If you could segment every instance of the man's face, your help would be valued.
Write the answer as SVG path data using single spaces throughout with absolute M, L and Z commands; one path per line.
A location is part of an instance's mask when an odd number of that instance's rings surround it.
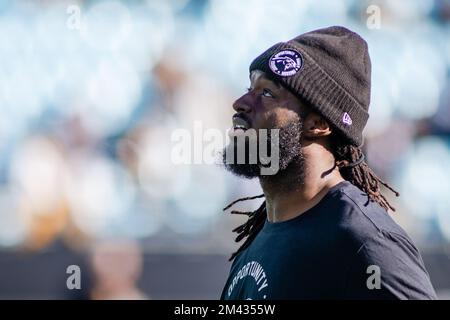
M 253 71 L 250 76 L 250 87 L 248 91 L 234 102 L 233 108 L 236 112 L 233 116 L 233 125 L 230 131 L 230 137 L 235 141 L 240 137 L 247 134 L 247 130 L 254 129 L 258 134 L 261 129 L 266 129 L 270 151 L 271 133 L 271 129 L 279 129 L 279 142 L 278 146 L 279 154 L 279 171 L 285 170 L 289 164 L 295 161 L 299 163 L 302 161 L 301 146 L 300 142 L 302 126 L 301 115 L 304 115 L 306 111 L 306 106 L 294 95 L 288 90 L 267 78 L 263 72 L 259 71 Z M 256 164 L 248 163 L 248 148 L 246 148 L 246 162 L 242 164 L 232 163 L 225 163 L 226 168 L 237 175 L 250 178 L 261 176 L 260 171 L 261 163 L 259 157 Z M 230 152 L 230 147 L 234 149 L 236 155 L 236 144 L 231 143 L 225 148 L 224 157 L 224 163 L 227 152 Z M 261 136 L 256 134 L 257 146 L 260 142 Z M 252 139 L 248 139 L 245 144 L 252 143 Z

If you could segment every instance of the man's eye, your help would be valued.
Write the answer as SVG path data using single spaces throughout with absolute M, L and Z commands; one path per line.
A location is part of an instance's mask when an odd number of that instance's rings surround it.
M 274 96 L 271 92 L 271 91 L 267 89 L 263 89 L 262 95 L 266 97 L 268 97 L 273 98 Z

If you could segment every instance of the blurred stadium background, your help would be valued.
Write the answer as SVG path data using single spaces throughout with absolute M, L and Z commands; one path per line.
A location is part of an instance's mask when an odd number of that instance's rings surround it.
M 366 132 L 366 153 L 372 168 L 400 191 L 401 197 L 393 200 L 398 211 L 392 215 L 409 233 L 420 248 L 440 298 L 450 297 L 450 0 L 341 1 L 295 0 L 272 1 L 268 0 L 26 1 L 0 0 L 0 298 L 75 299 L 103 298 L 218 299 L 229 268 L 227 257 L 236 248 L 231 231 L 244 218 L 228 216 L 220 210 L 238 196 L 255 195 L 260 191 L 257 181 L 243 181 L 233 177 L 216 164 L 174 165 L 170 160 L 172 131 L 177 128 L 192 130 L 194 120 L 202 121 L 203 127 L 225 130 L 230 126 L 231 104 L 248 87 L 248 65 L 255 56 L 274 43 L 320 27 L 339 24 L 358 31 L 368 42 L 373 65 L 371 115 Z M 76 264 L 81 268 L 81 290 L 68 290 L 66 267 Z M 379 25 L 367 27 L 379 8 Z M 259 200 L 240 207 L 254 209 Z

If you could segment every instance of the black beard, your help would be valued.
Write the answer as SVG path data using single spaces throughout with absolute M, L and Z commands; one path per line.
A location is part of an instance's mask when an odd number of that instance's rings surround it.
M 290 179 L 294 179 L 296 184 L 303 183 L 304 173 L 304 157 L 302 151 L 302 146 L 300 141 L 302 134 L 302 125 L 301 120 L 297 119 L 282 127 L 279 132 L 279 170 L 274 174 L 277 176 L 284 176 L 289 171 Z M 245 160 L 243 164 L 237 164 L 237 147 L 236 138 L 232 138 L 232 141 L 223 149 L 223 162 L 227 170 L 240 177 L 250 179 L 258 177 L 263 179 L 273 177 L 269 175 L 261 175 L 261 167 L 269 167 L 262 163 L 258 153 L 255 158 L 257 159 L 256 163 L 249 163 L 250 156 L 249 139 L 245 139 Z M 227 152 L 233 151 L 230 148 L 234 148 L 234 159 L 233 163 L 227 163 Z M 269 131 L 267 134 L 267 149 L 270 158 L 271 135 Z M 258 150 L 259 152 L 259 143 Z

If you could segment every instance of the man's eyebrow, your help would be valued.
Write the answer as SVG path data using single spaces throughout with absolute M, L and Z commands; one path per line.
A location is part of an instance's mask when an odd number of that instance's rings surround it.
M 282 88 L 282 86 L 280 82 L 278 81 L 272 80 L 272 82 L 276 85 L 278 89 Z
M 272 82 L 279 90 L 282 86 L 281 83 L 276 78 L 270 77 L 265 77 L 266 80 Z
M 279 89 L 283 88 L 282 87 L 281 83 L 278 81 L 274 79 L 269 78 L 265 78 L 262 80 L 266 80 L 265 81 L 273 84 Z

